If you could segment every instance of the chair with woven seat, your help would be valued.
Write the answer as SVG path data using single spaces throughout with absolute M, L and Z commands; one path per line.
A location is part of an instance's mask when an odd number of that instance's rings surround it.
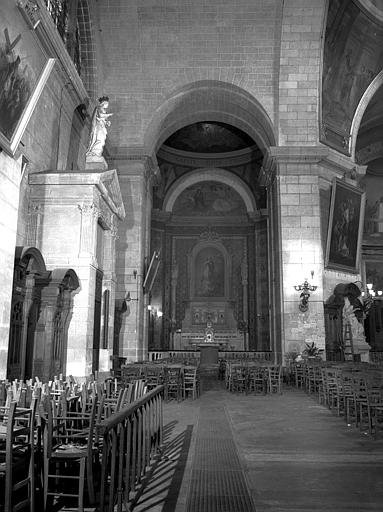
M 94 504 L 95 498 L 93 476 L 93 465 L 98 455 L 98 447 L 94 444 L 95 422 L 97 407 L 97 398 L 94 396 L 90 413 L 70 413 L 66 416 L 53 416 L 51 406 L 46 407 L 46 424 L 44 432 L 44 511 L 50 510 L 48 503 L 48 496 L 68 498 L 77 498 L 77 505 L 80 512 L 84 511 L 84 501 L 85 481 L 87 485 L 89 502 Z M 78 488 L 70 488 L 69 484 L 78 481 Z M 62 484 L 59 488 L 58 483 Z
M 34 454 L 35 426 L 35 417 L 37 405 L 37 398 L 32 400 L 30 407 L 19 407 L 16 401 L 12 401 L 8 407 L 1 407 L 0 413 L 1 417 L 0 442 L 0 483 L 2 490 L 1 494 L 4 498 L 3 507 L 4 512 L 12 512 L 18 510 L 29 508 L 30 512 L 35 510 Z
M 233 364 L 231 371 L 231 382 L 230 391 L 235 392 L 246 392 L 247 388 L 247 366 L 240 364 Z
M 198 368 L 195 366 L 185 366 L 183 369 L 183 398 L 186 399 L 190 395 L 194 401 L 199 395 L 199 381 Z
M 164 370 L 162 365 L 156 365 L 153 364 L 149 365 L 144 365 L 144 376 L 147 389 L 149 391 L 160 385 L 162 385 L 164 381 Z
M 277 393 L 281 394 L 282 393 L 281 384 L 281 374 L 282 376 L 281 369 L 282 371 L 281 365 L 278 365 L 274 366 L 269 366 L 268 369 L 268 392 L 271 393 Z
M 173 398 L 177 400 L 178 402 L 181 401 L 182 395 L 182 366 L 166 366 L 164 376 L 164 397 L 166 402 Z
M 248 370 L 248 374 L 247 391 L 256 394 L 266 394 L 267 390 L 267 369 L 265 366 L 257 365 L 252 365 L 254 366 L 249 366 Z

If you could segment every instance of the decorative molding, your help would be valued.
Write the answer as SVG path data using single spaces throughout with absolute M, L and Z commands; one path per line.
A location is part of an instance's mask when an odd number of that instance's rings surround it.
M 209 226 L 208 230 L 201 232 L 200 236 L 198 237 L 202 240 L 207 241 L 216 241 L 221 240 L 221 237 L 218 232 L 214 231 L 213 232 Z
M 333 127 L 326 123 L 322 123 L 320 132 L 321 136 L 320 138 L 321 142 L 329 146 L 347 156 L 351 155 L 350 147 L 351 141 L 351 135 L 350 133 L 337 128 Z
M 27 243 L 29 246 L 33 246 L 37 245 L 40 228 L 41 220 L 41 216 L 43 212 L 43 205 L 40 203 L 31 203 L 28 208 L 28 217 L 29 217 L 28 221 L 27 234 Z

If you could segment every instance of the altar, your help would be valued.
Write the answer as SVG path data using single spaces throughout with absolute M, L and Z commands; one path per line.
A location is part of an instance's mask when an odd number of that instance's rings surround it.
M 203 343 L 199 344 L 200 358 L 200 365 L 218 364 L 218 360 L 219 344 L 215 342 L 215 334 L 211 321 L 207 321 L 207 326 L 205 330 L 204 341 Z
M 218 359 L 219 345 L 214 343 L 204 343 L 199 345 L 200 357 L 200 365 L 203 365 L 218 364 Z

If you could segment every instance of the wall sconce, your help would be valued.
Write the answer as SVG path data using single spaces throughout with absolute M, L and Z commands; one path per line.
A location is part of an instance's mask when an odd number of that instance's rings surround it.
M 368 283 L 366 286 L 367 290 L 367 297 L 376 298 L 382 298 L 383 292 L 382 290 L 374 290 L 374 286 L 372 283 Z M 363 296 L 363 293 L 362 294 Z
M 159 318 L 163 317 L 163 312 L 151 304 L 150 303 L 147 307 L 148 311 L 152 314 L 154 318 Z
M 374 290 L 374 286 L 371 282 L 366 285 L 365 291 L 362 291 L 361 296 L 362 294 L 364 308 L 363 310 L 366 316 L 367 315 L 368 315 L 372 306 L 374 301 L 377 300 L 382 300 L 383 298 L 383 291 L 381 290 Z
M 299 285 L 294 285 L 295 290 L 301 292 L 300 296 L 300 300 L 299 309 L 302 312 L 306 312 L 308 309 L 308 301 L 310 296 L 310 292 L 314 292 L 317 288 L 318 287 L 314 285 L 310 285 L 307 279 L 306 277 L 305 282 Z M 315 271 L 311 271 L 311 276 L 313 279 L 314 272 Z

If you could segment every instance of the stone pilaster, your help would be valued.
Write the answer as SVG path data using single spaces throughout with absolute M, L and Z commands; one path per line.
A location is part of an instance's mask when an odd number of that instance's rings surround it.
M 301 351 L 305 348 L 305 343 L 313 342 L 320 348 L 325 348 L 323 297 L 323 240 L 321 236 L 321 220 L 318 166 L 327 154 L 327 149 L 319 147 L 274 148 L 269 152 L 275 161 L 276 178 L 271 186 L 274 192 L 278 228 L 276 232 L 279 239 L 275 245 L 279 245 L 280 273 L 275 275 L 275 288 L 281 287 L 281 351 L 279 357 L 283 360 L 284 353 L 292 350 Z M 299 312 L 300 295 L 293 286 L 303 283 L 305 279 L 319 288 L 310 295 L 308 312 Z
M 155 166 L 150 158 L 142 156 L 131 160 L 127 160 L 123 163 L 119 162 L 119 178 L 126 214 L 125 220 L 120 224 L 117 243 L 116 264 L 116 277 L 117 283 L 116 298 L 123 307 L 121 311 L 120 328 L 118 339 L 120 356 L 126 357 L 128 361 L 138 361 L 147 358 L 148 342 L 148 294 L 144 295 L 142 286 L 144 277 L 144 273 L 150 261 L 150 231 L 152 200 L 151 196 L 152 180 L 155 175 Z M 130 301 L 123 302 L 129 293 Z

